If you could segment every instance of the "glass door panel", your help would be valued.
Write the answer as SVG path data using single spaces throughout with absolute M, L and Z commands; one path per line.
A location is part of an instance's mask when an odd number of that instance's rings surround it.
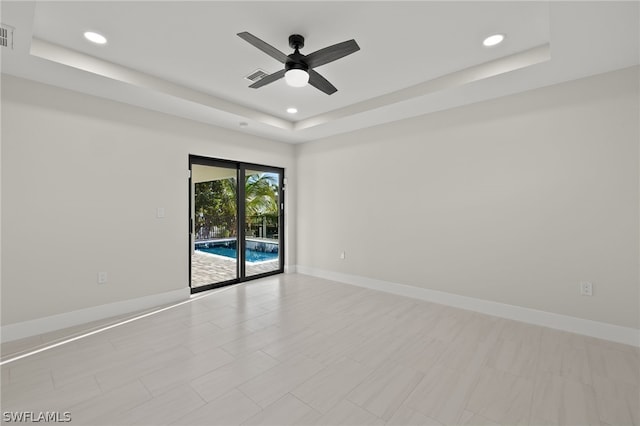
M 282 266 L 281 233 L 282 179 L 281 172 L 267 168 L 260 170 L 247 169 L 243 169 L 245 182 L 244 195 L 245 212 L 244 225 L 245 238 L 244 243 L 245 250 L 244 263 L 244 276 L 249 277 L 281 270 Z
M 214 287 L 218 284 L 238 279 L 238 253 L 237 168 L 219 167 L 202 164 L 191 164 L 191 192 L 192 196 L 191 207 L 191 288 L 206 286 Z
M 190 282 L 191 292 L 195 293 L 223 286 L 284 272 L 284 215 L 284 169 L 190 155 L 189 159 L 190 171 L 189 185 L 190 203 L 189 218 Z

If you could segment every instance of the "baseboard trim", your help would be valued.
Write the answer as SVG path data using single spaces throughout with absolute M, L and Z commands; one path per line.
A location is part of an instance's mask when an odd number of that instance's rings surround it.
M 468 310 L 499 317 L 570 332 L 620 343 L 640 347 L 640 330 L 591 320 L 543 311 L 444 292 L 432 290 L 359 276 L 347 274 L 300 265 L 296 265 L 296 269 L 298 273 L 366 288 L 418 299 Z
M 189 299 L 190 295 L 189 288 L 168 292 L 91 307 L 13 324 L 3 325 L 0 329 L 0 342 L 6 342 L 21 339 L 99 320 L 134 312 Z

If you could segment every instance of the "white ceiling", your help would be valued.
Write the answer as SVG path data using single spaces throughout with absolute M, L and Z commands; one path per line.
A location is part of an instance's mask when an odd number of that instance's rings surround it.
M 14 50 L 2 48 L 2 72 L 212 124 L 287 142 L 301 142 L 570 80 L 639 64 L 639 8 L 637 2 L 363 2 L 251 2 L 83 1 L 61 2 L 2 2 L 2 23 L 15 27 Z M 286 53 L 291 53 L 287 39 L 294 32 L 305 36 L 304 54 L 354 37 L 362 50 L 318 69 L 339 91 L 330 97 L 310 86 L 292 89 L 281 80 L 259 89 L 251 89 L 244 77 L 259 67 L 271 74 L 283 66 L 235 35 L 246 30 Z M 505 43 L 489 49 L 481 45 L 483 37 L 497 32 L 507 34 Z M 90 44 L 81 35 L 88 30 L 99 32 L 109 39 L 105 46 Z M 300 111 L 294 117 L 285 111 L 292 105 Z

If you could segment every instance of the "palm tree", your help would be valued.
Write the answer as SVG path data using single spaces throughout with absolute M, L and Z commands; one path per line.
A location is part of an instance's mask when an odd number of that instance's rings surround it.
M 275 175 L 266 173 L 251 174 L 246 178 L 245 189 L 245 203 L 247 216 L 257 216 L 277 214 L 278 210 L 277 205 L 277 179 Z
M 248 230 L 251 232 L 252 225 L 256 224 L 262 227 L 262 236 L 267 237 L 267 223 L 277 226 L 278 210 L 278 185 L 276 175 L 267 173 L 259 173 L 247 176 L 245 184 L 245 211 Z
M 236 185 L 236 179 L 226 179 L 216 181 L 197 183 L 195 187 L 195 196 L 196 227 L 204 233 L 204 238 L 209 238 L 211 229 L 220 228 L 225 230 L 225 237 L 236 237 L 237 220 Z M 245 213 L 249 230 L 253 224 L 262 225 L 265 232 L 267 223 L 277 226 L 278 210 L 278 186 L 277 175 L 269 173 L 254 173 L 246 175 L 245 182 Z

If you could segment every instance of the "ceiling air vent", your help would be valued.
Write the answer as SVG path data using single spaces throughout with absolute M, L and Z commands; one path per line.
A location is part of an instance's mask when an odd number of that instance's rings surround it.
M 7 47 L 13 50 L 13 38 L 14 28 L 10 26 L 0 23 L 0 47 Z
M 265 71 L 261 69 L 257 69 L 244 78 L 252 82 L 256 82 L 269 74 L 265 72 Z

